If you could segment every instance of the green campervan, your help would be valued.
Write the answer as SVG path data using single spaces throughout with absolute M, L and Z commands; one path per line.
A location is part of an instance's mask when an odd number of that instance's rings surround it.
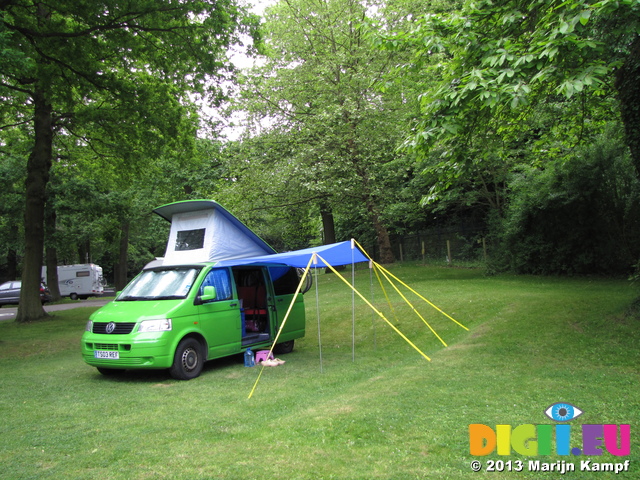
M 152 262 L 119 293 L 114 301 L 101 308 L 90 317 L 82 341 L 82 352 L 84 360 L 106 375 L 129 369 L 168 369 L 174 378 L 187 380 L 198 376 L 206 360 L 237 354 L 249 348 L 254 350 L 270 348 L 281 328 L 275 348 L 277 353 L 289 353 L 293 348 L 294 340 L 305 335 L 305 316 L 303 296 L 297 292 L 299 278 L 296 269 L 285 264 L 255 261 L 250 259 L 273 255 L 275 251 L 230 213 L 214 201 L 199 200 L 168 204 L 153 211 L 172 223 L 165 257 Z M 282 330 L 281 325 L 290 306 L 291 310 Z

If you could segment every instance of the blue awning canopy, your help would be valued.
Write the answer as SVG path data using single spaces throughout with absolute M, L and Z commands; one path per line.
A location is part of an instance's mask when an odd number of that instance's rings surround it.
M 366 256 L 355 244 L 352 249 L 352 241 L 343 242 L 282 253 L 258 256 L 246 258 L 220 261 L 215 265 L 220 266 L 227 266 L 261 264 L 267 264 L 288 265 L 292 267 L 303 268 L 307 267 L 312 256 L 315 253 L 321 257 L 332 266 L 339 266 L 370 261 Z M 326 266 L 322 260 L 318 259 L 318 264 L 311 264 L 311 267 L 322 268 Z

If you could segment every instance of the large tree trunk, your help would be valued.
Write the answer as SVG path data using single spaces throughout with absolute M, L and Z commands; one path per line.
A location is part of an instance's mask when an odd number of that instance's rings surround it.
M 380 220 L 380 218 L 376 207 L 370 198 L 366 202 L 369 213 L 376 233 L 379 250 L 379 262 L 382 264 L 386 264 L 395 263 L 395 258 L 391 245 L 389 234 L 387 229 Z
M 635 40 L 631 46 L 629 55 L 622 66 L 617 70 L 615 86 L 618 92 L 618 98 L 620 102 L 621 116 L 625 129 L 627 145 L 629 146 L 633 163 L 635 167 L 637 176 L 640 177 L 640 36 L 636 36 Z
M 25 254 L 23 262 L 22 283 L 19 306 L 16 317 L 16 322 L 26 322 L 38 320 L 48 316 L 42 306 L 39 293 L 41 278 L 41 269 L 43 262 L 45 195 L 51 165 L 53 133 L 52 126 L 52 106 L 47 100 L 42 89 L 38 86 L 33 96 L 34 108 L 34 127 L 35 141 L 33 150 L 29 157 L 27 167 L 27 177 L 25 183 Z
M 47 246 L 45 258 L 46 258 L 47 275 L 45 281 L 50 291 L 52 301 L 58 301 L 62 298 L 60 293 L 59 282 L 57 271 L 58 261 L 56 248 L 51 246 Z
M 320 210 L 323 228 L 323 243 L 326 245 L 336 243 L 335 224 L 334 217 L 331 208 L 328 204 L 324 203 L 320 205 Z M 345 266 L 334 266 L 334 269 L 340 271 L 346 268 Z M 325 268 L 325 273 L 332 273 L 332 270 L 328 267 Z
M 79 263 L 82 264 L 87 263 L 91 263 L 91 246 L 90 239 L 78 244 L 78 253 Z
M 324 235 L 323 241 L 325 245 L 336 243 L 335 226 L 333 214 L 330 208 L 326 205 L 320 205 L 320 211 L 322 220 L 323 230 Z

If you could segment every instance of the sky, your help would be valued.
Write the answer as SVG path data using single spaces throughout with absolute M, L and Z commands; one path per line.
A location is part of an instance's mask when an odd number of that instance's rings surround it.
M 247 69 L 253 66 L 256 60 L 248 57 L 239 51 L 231 51 L 230 58 L 236 67 L 242 69 Z M 236 114 L 233 119 L 237 126 L 228 126 L 222 129 L 223 135 L 230 140 L 238 140 L 244 129 L 237 124 L 242 122 L 242 115 Z M 251 5 L 250 10 L 256 14 L 262 15 L 267 7 L 276 3 L 279 0 L 245 0 L 247 5 Z M 201 107 L 203 115 L 210 116 L 217 119 L 223 120 L 216 110 L 208 108 L 206 105 Z

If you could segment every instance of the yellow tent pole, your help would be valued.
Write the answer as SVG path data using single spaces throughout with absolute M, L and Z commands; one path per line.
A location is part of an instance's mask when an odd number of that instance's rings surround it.
M 376 263 L 376 264 L 381 271 L 385 272 L 390 276 L 400 283 L 427 303 L 435 309 L 451 320 L 458 325 L 468 331 L 469 329 L 465 326 L 453 318 L 445 312 L 424 297 L 405 283 L 403 282 L 397 277 L 380 265 Z
M 410 345 L 423 356 L 426 360 L 431 361 L 431 359 L 425 354 L 412 342 L 378 310 L 357 290 L 332 266 L 325 260 L 319 255 L 317 255 L 320 260 L 339 278 L 347 285 L 379 316 L 397 333 Z
M 399 323 L 395 310 L 382 280 L 376 267 L 378 265 L 370 259 L 372 263 L 374 268 L 373 267 L 374 273 L 375 273 L 388 305 L 393 315 L 396 322 L 397 323 Z
M 267 358 L 270 358 L 274 348 L 284 327 L 299 293 L 303 286 L 312 263 L 317 254 L 313 253 L 303 274 L 286 313 L 267 356 Z M 260 372 L 248 397 L 250 400 L 257 386 L 265 367 L 263 364 Z

